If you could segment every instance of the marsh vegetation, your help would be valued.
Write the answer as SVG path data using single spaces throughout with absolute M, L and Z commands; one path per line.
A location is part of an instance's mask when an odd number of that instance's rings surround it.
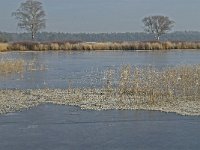
M 20 73 L 24 71 L 25 62 L 23 60 L 19 59 L 20 60 L 0 60 L 0 74 L 7 74 L 16 73 Z
M 1 76 L 5 76 L 13 74 L 23 74 L 24 72 L 33 71 L 42 70 L 42 71 L 47 69 L 47 67 L 43 64 L 38 64 L 37 62 L 33 61 L 31 61 L 27 62 L 22 59 L 4 59 L 0 60 L 0 74 Z
M 7 51 L 8 49 L 9 44 L 7 43 L 0 43 L 0 52 L 3 51 Z
M 129 64 L 121 67 L 119 71 L 117 71 L 110 69 L 105 71 L 103 87 L 99 88 L 73 88 L 69 86 L 65 89 L 47 89 L 49 88 L 30 90 L 0 90 L 0 113 L 5 113 L 35 106 L 44 103 L 49 103 L 80 106 L 83 109 L 93 109 L 97 110 L 116 109 L 134 109 L 157 110 L 168 112 L 174 112 L 185 115 L 200 115 L 200 65 L 184 66 L 161 69 L 157 69 L 151 66 L 141 67 L 131 67 Z
M 162 50 L 181 49 L 200 49 L 200 42 L 171 42 L 167 41 L 169 42 L 48 42 L 44 43 L 32 42 L 27 42 L 7 43 L 0 43 L 0 51 L 38 51 L 57 50 L 64 50 L 68 51 L 75 50 Z

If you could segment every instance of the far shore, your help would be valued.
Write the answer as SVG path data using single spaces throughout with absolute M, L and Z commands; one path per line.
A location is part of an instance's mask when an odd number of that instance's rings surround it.
M 0 43 L 0 52 L 9 51 L 38 51 L 59 50 L 63 50 L 70 51 L 81 50 L 85 51 L 89 50 L 165 50 L 184 49 L 188 50 L 193 49 L 200 49 L 200 42 L 178 42 L 168 41 L 164 42 L 154 41 L 148 41 L 144 42 L 41 42 L 25 42 L 5 43 Z

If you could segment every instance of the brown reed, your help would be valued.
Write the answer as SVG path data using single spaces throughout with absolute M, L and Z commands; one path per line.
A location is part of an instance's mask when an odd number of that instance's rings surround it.
M 0 52 L 5 51 L 9 50 L 8 49 L 9 44 L 7 43 L 0 43 Z
M 164 42 L 160 42 L 154 41 L 156 42 L 81 42 L 77 43 L 61 42 L 37 43 L 39 42 L 27 42 L 7 43 L 1 43 L 0 46 L 0 51 L 11 50 L 15 50 L 24 51 L 28 50 L 35 51 L 57 50 L 161 50 L 180 49 L 200 49 L 200 42 L 172 42 L 168 41 Z
M 3 74 L 18 73 L 20 73 L 24 71 L 25 62 L 24 61 L 20 59 L 21 60 L 0 60 L 0 73 Z
M 0 74 L 5 75 L 16 73 L 24 73 L 26 71 L 32 72 L 35 71 L 44 71 L 48 69 L 46 65 L 45 64 L 41 64 L 34 62 L 36 61 L 31 61 L 27 62 L 21 59 L 17 59 L 11 60 L 7 59 L 4 59 L 0 60 Z
M 140 68 L 137 67 L 131 68 L 129 64 L 120 68 L 120 78 L 118 84 L 117 90 L 111 90 L 118 93 L 112 95 L 121 95 L 130 96 L 134 98 L 132 99 L 137 99 L 138 102 L 145 102 L 149 104 L 155 104 L 164 100 L 174 103 L 172 102 L 183 99 L 193 101 L 199 101 L 200 97 L 200 65 L 188 66 L 183 66 L 172 68 L 168 68 L 161 70 L 156 69 L 152 66 Z M 110 78 L 116 76 L 116 74 L 111 76 L 106 80 L 112 81 L 116 79 Z M 110 89 L 115 88 L 109 84 Z

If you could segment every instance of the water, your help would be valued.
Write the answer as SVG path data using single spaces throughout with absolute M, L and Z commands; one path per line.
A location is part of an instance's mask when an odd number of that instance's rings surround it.
M 155 111 L 121 110 L 96 111 L 86 110 L 80 110 L 78 107 L 50 105 L 41 105 L 30 110 L 16 113 L 11 113 L 0 116 L 0 149 L 10 150 L 13 149 L 58 149 L 62 150 L 67 149 L 127 149 L 142 149 L 147 150 L 164 149 L 180 149 L 184 150 L 191 149 L 199 149 L 200 145 L 199 141 L 200 135 L 199 117 L 184 116 L 180 116 L 173 113 L 163 113 Z M 160 68 L 174 66 L 200 64 L 200 51 L 183 51 L 156 51 L 152 52 L 114 51 L 82 52 L 78 51 L 70 53 L 61 51 L 57 52 L 50 51 L 46 52 L 18 52 L 0 53 L 0 59 L 4 58 L 9 59 L 22 59 L 28 61 L 34 61 L 40 64 L 45 64 L 47 70 L 28 71 L 23 74 L 23 79 L 20 75 L 0 76 L 0 89 L 13 88 L 17 88 L 21 89 L 30 88 L 42 88 L 46 87 L 53 88 L 67 88 L 69 79 L 77 82 L 72 86 L 90 86 L 92 82 L 89 82 L 98 76 L 103 77 L 102 71 L 110 67 L 115 69 L 125 64 L 129 64 L 133 66 L 144 66 L 151 65 Z M 97 79 L 96 84 L 102 79 Z
M 6 76 L 1 75 L 0 80 L 0 89 L 10 89 L 45 88 L 66 88 L 70 85 L 75 87 L 100 86 L 102 82 L 104 74 L 103 70 L 105 70 L 109 68 L 116 69 L 123 65 L 129 64 L 132 66 L 146 66 L 151 65 L 160 68 L 171 66 L 189 65 L 196 64 L 200 64 L 200 51 L 196 50 L 178 50 L 174 51 L 152 51 L 148 52 L 128 51 L 94 51 L 90 52 L 76 51 L 72 52 L 58 51 L 34 52 L 12 52 L 0 53 L 0 59 L 22 59 L 28 62 L 33 62 L 44 65 L 46 68 L 45 70 L 27 71 L 20 75 L 18 74 Z
M 134 150 L 132 149 L 141 150 L 196 150 L 200 149 L 200 141 L 199 143 L 200 135 L 200 117 L 180 116 L 173 113 L 163 113 L 155 111 L 121 110 L 95 111 L 87 110 L 82 110 L 76 107 L 66 106 L 50 105 L 48 104 L 39 106 L 27 111 L 9 114 L 0 116 L 0 149 L 5 150 L 41 150 L 45 149 L 52 150 L 64 150 L 68 149 L 83 150 Z

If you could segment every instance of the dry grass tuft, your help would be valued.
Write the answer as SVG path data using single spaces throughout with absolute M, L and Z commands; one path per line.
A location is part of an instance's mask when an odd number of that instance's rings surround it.
M 24 71 L 25 62 L 22 60 L 1 60 L 0 63 L 0 73 L 3 74 L 18 73 L 20 73 Z
M 5 75 L 16 73 L 24 73 L 26 71 L 32 72 L 35 71 L 44 71 L 48 69 L 44 64 L 41 64 L 37 63 L 34 61 L 25 62 L 25 61 L 21 59 L 15 60 L 6 60 L 2 59 L 1 61 L 0 59 L 0 74 Z
M 0 43 L 0 52 L 3 51 L 7 51 L 8 49 L 9 44 L 7 43 Z
M 157 104 L 161 103 L 166 100 L 173 104 L 179 101 L 185 101 L 183 100 L 192 101 L 199 101 L 200 97 L 200 65 L 188 66 L 182 66 L 173 68 L 169 68 L 161 70 L 156 69 L 152 67 L 136 68 L 138 67 L 132 68 L 128 65 L 122 67 L 120 71 L 120 78 L 118 84 L 117 90 L 112 90 L 119 92 L 114 94 L 114 95 L 118 94 L 122 95 L 129 96 L 136 100 L 140 103 Z M 116 80 L 109 77 L 107 80 L 111 81 Z M 115 88 L 110 86 L 113 84 L 109 84 L 109 88 Z M 113 77 L 118 75 L 112 75 Z

